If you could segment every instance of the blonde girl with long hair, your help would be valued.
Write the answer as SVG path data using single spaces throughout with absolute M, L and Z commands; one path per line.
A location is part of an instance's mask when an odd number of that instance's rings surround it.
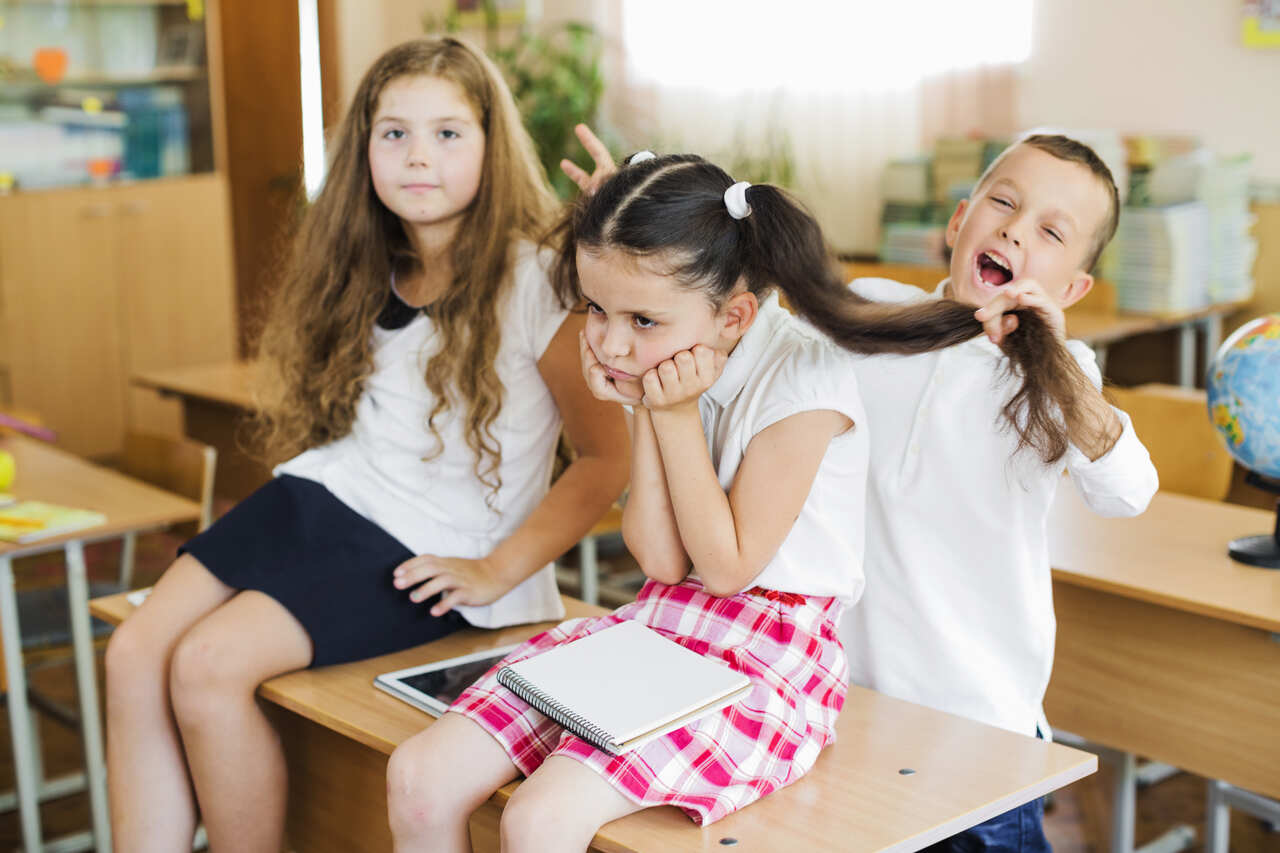
M 189 848 L 199 813 L 214 850 L 279 851 L 282 841 L 287 781 L 282 747 L 253 696 L 260 682 L 284 672 L 382 654 L 445 635 L 466 625 L 490 627 L 562 616 L 551 562 L 575 543 L 620 493 L 627 479 L 626 429 L 621 414 L 593 397 L 582 381 L 577 343 L 584 315 L 571 311 L 548 278 L 555 251 L 536 245 L 558 210 L 511 97 L 494 66 L 479 51 L 451 37 L 412 41 L 389 50 L 366 73 L 338 133 L 325 186 L 306 215 L 260 341 L 260 356 L 271 378 L 259 424 L 276 458 L 287 458 L 268 483 L 183 547 L 144 604 L 114 633 L 107 651 L 108 770 L 113 831 L 119 850 L 170 851 Z M 578 455 L 550 486 L 555 447 L 562 427 Z

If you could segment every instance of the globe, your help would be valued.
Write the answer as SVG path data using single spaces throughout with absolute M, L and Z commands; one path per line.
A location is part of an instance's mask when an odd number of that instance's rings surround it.
M 1255 474 L 1250 481 L 1265 488 L 1280 492 L 1280 313 L 1263 316 L 1246 323 L 1224 341 L 1209 365 L 1206 382 L 1209 417 L 1229 452 L 1242 466 Z M 1248 537 L 1233 542 L 1229 551 L 1234 558 L 1253 564 L 1280 569 L 1280 521 L 1278 517 L 1276 535 Z

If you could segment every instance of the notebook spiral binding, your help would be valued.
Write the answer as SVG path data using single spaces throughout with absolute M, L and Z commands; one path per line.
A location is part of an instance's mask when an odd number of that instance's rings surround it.
M 500 684 L 513 692 L 540 712 L 559 723 L 572 733 L 602 750 L 611 753 L 615 752 L 610 746 L 613 740 L 609 733 L 585 718 L 573 712 L 538 689 L 530 682 L 508 667 L 504 667 L 498 671 L 497 679 Z

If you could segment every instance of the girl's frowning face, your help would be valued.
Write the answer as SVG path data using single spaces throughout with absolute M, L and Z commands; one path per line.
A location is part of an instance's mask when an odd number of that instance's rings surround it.
M 681 284 L 675 278 L 657 271 L 661 264 L 613 250 L 590 252 L 579 249 L 576 256 L 581 288 L 587 303 L 586 341 L 622 395 L 637 398 L 643 395 L 642 380 L 645 373 L 677 353 L 701 344 L 726 351 L 730 350 L 738 336 L 725 337 L 724 314 L 716 310 L 704 293 Z

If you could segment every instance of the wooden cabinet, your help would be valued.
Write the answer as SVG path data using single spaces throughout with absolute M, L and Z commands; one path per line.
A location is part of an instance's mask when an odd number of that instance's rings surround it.
M 301 158 L 301 110 L 297 6 L 243 0 L 0 0 L 0 53 L 10 61 L 0 72 L 0 404 L 38 413 L 71 452 L 107 458 L 120 452 L 125 427 L 181 433 L 179 404 L 129 384 L 138 371 L 231 361 L 248 342 L 241 326 L 260 310 L 297 200 Z
M 181 433 L 178 404 L 130 386 L 130 376 L 141 370 L 223 361 L 235 356 L 235 339 L 232 258 L 226 182 L 220 174 L 211 174 L 103 188 L 50 190 L 0 197 L 0 396 L 0 404 L 38 412 L 46 424 L 59 432 L 61 446 L 85 456 L 111 456 L 120 450 L 126 424 L 156 432 Z

